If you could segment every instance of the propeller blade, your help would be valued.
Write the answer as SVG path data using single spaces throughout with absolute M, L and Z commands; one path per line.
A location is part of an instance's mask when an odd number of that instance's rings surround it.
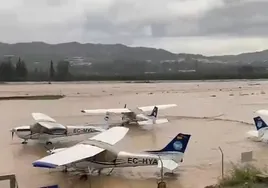
M 12 141 L 14 136 L 15 130 L 16 129 L 11 129 L 10 131 L 11 133 L 12 139 Z
M 51 153 L 52 152 L 48 147 L 44 146 L 48 153 Z

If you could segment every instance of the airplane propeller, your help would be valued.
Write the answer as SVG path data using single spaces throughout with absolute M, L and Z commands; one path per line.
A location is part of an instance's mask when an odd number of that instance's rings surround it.
M 10 130 L 12 138 L 13 141 L 14 133 L 15 133 L 15 129 L 14 128 Z

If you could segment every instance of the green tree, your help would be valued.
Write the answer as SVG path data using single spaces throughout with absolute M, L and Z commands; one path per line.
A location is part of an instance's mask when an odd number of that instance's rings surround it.
M 10 61 L 8 62 L 2 62 L 0 65 L 0 80 L 3 81 L 10 81 L 14 80 L 14 77 L 15 69 L 12 63 Z
M 21 80 L 25 80 L 27 78 L 28 72 L 27 68 L 24 62 L 25 61 L 21 61 L 20 57 L 17 63 L 16 62 L 16 67 L 15 71 L 17 79 Z
M 70 64 L 68 61 L 60 61 L 57 65 L 57 76 L 59 80 L 68 80 L 68 79 L 70 76 L 69 68 Z
M 52 59 L 50 63 L 49 77 L 50 81 L 54 79 L 55 72 L 54 67 Z

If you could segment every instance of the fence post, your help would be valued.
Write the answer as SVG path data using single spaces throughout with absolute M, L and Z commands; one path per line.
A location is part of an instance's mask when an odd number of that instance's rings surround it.
M 222 163 L 221 161 L 221 166 L 222 170 L 221 168 L 222 173 L 221 171 L 222 179 L 224 178 L 224 154 L 220 146 L 219 149 L 221 153 L 221 159 Z

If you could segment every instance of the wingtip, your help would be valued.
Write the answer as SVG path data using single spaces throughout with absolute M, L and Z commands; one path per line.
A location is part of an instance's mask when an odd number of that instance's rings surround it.
M 32 163 L 33 167 L 46 168 L 55 168 L 58 166 L 50 163 L 49 163 L 38 161 L 36 161 Z

